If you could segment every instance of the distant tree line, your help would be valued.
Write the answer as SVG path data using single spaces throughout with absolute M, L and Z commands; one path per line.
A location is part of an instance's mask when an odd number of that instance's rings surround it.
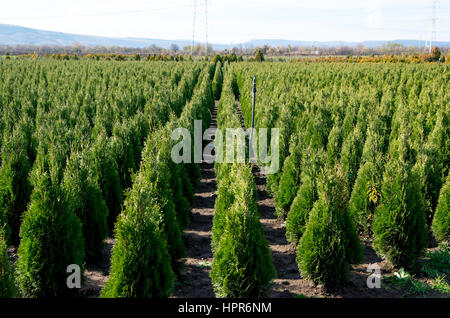
M 278 56 L 288 56 L 292 57 L 307 56 L 371 56 L 394 55 L 419 55 L 428 53 L 424 47 L 418 46 L 406 46 L 395 43 L 388 43 L 384 45 L 371 48 L 362 45 L 358 45 L 353 47 L 349 46 L 322 47 L 320 46 L 301 46 L 295 47 L 289 46 L 277 46 L 277 47 L 266 45 L 259 47 L 248 47 L 238 46 L 230 49 L 216 50 L 210 45 L 208 47 L 208 54 L 213 55 L 217 54 L 224 55 L 234 54 L 238 56 L 242 55 L 247 57 L 257 55 L 258 51 L 264 55 L 269 57 Z M 206 55 L 205 45 L 195 45 L 192 50 L 190 46 L 185 46 L 181 49 L 177 44 L 172 44 L 168 49 L 159 47 L 155 45 L 144 48 L 131 48 L 116 46 L 107 47 L 101 46 L 85 46 L 76 43 L 70 46 L 58 46 L 42 45 L 38 46 L 28 45 L 0 45 L 0 55 L 23 55 L 33 53 L 38 55 L 53 54 L 63 54 L 83 56 L 90 54 L 115 54 L 149 56 L 149 54 L 154 55 L 191 56 L 202 56 Z M 439 50 L 445 55 L 450 54 L 450 47 L 444 47 Z

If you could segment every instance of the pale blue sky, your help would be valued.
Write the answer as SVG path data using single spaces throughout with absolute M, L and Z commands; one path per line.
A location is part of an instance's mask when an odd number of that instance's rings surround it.
M 209 0 L 208 31 L 209 41 L 215 43 L 236 43 L 253 39 L 280 39 L 318 41 L 339 40 L 348 41 L 410 39 L 429 40 L 431 30 L 432 0 L 319 0 L 315 1 L 289 0 Z M 22 0 L 20 1 L 5 1 L 1 4 L 0 23 L 12 24 L 47 30 L 81 34 L 122 37 L 142 37 L 166 39 L 192 39 L 193 9 L 194 0 L 74 0 Z M 450 41 L 450 0 L 442 0 L 439 2 L 436 41 Z M 197 0 L 196 41 L 205 41 L 205 0 Z

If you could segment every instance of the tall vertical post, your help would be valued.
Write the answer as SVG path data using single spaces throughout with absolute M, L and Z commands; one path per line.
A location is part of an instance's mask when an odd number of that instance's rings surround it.
M 252 142 L 255 125 L 255 108 L 256 88 L 256 75 L 254 75 L 253 80 L 252 100 L 252 127 L 249 140 L 250 152 L 250 160 L 254 160 L 253 144 Z
M 255 122 L 255 106 L 256 88 L 256 75 L 254 75 L 253 80 L 253 86 L 252 103 L 252 129 L 256 128 L 255 127 L 254 120 Z

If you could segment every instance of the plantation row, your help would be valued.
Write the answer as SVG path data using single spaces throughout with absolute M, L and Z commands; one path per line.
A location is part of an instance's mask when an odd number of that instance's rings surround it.
M 350 263 L 358 263 L 363 255 L 358 234 L 372 240 L 377 253 L 399 267 L 410 268 L 428 244 L 429 228 L 438 241 L 449 241 L 450 228 L 449 203 L 449 113 L 450 95 L 448 87 L 450 74 L 448 66 L 370 65 L 321 64 L 304 65 L 262 64 L 233 64 L 231 70 L 235 75 L 246 125 L 251 126 L 251 80 L 254 73 L 258 80 L 256 127 L 280 127 L 280 171 L 268 177 L 268 187 L 275 198 L 276 212 L 279 218 L 286 219 L 286 237 L 297 246 L 297 260 L 302 276 L 326 286 L 335 286 L 346 282 Z
M 252 165 L 243 163 L 221 163 L 215 162 L 215 169 L 218 189 L 216 198 L 212 234 L 212 240 L 213 260 L 211 274 L 214 290 L 217 297 L 257 297 L 263 295 L 275 274 L 270 250 L 259 220 L 259 212 L 256 200 L 257 193 L 252 171 Z M 218 108 L 218 129 L 235 128 L 241 128 L 241 123 L 237 112 L 238 108 L 232 85 L 232 75 L 226 74 L 222 93 Z M 226 156 L 223 152 L 217 150 L 216 156 Z M 239 147 L 238 140 L 232 146 Z M 222 149 L 221 145 L 216 145 L 216 149 Z M 221 142 L 216 138 L 216 143 Z
M 175 278 L 179 268 L 177 261 L 185 255 L 181 231 L 189 222 L 190 207 L 193 201 L 193 188 L 199 177 L 199 168 L 197 164 L 176 165 L 171 158 L 172 147 L 176 142 L 171 139 L 171 132 L 178 127 L 187 128 L 193 135 L 194 131 L 194 120 L 203 120 L 205 130 L 209 126 L 210 112 L 214 104 L 211 87 L 211 81 L 214 71 L 214 63 L 203 69 L 198 84 L 191 101 L 187 104 L 179 118 L 174 117 L 163 127 L 150 133 L 143 151 L 140 168 L 133 180 L 133 185 L 125 201 L 125 207 L 116 224 L 115 237 L 117 241 L 113 248 L 110 278 L 100 296 L 109 298 L 114 297 L 167 297 L 171 295 L 174 286 Z
M 188 223 L 193 196 L 193 185 L 199 174 L 197 165 L 188 165 L 171 169 L 169 175 L 173 180 L 166 190 L 168 179 L 159 176 L 165 173 L 166 163 L 159 163 L 160 157 L 149 145 L 154 146 L 164 140 L 178 118 L 185 128 L 196 118 L 208 118 L 204 111 L 212 102 L 210 79 L 213 75 L 214 66 L 198 63 L 185 64 L 155 63 L 150 65 L 114 64 L 86 61 L 73 62 L 31 61 L 21 60 L 4 62 L 0 68 L 0 105 L 2 112 L 0 131 L 1 141 L 0 196 L 0 221 L 1 225 L 0 254 L 2 273 L 0 284 L 0 296 L 48 297 L 70 295 L 77 292 L 66 287 L 66 269 L 69 264 L 78 264 L 83 271 L 84 263 L 94 261 L 103 248 L 103 240 L 115 227 L 119 243 L 123 227 L 128 224 L 126 215 L 133 207 L 133 196 L 143 178 L 159 196 L 153 197 L 154 203 L 147 208 L 154 212 L 145 221 L 150 228 L 156 224 L 162 242 L 161 247 L 170 257 L 168 272 L 183 253 L 180 228 Z M 132 294 L 136 284 L 121 285 L 120 266 L 115 260 L 121 256 L 123 245 L 117 243 L 113 257 L 112 278 L 105 293 L 116 296 L 123 295 L 125 290 Z M 12 268 L 5 249 L 10 245 L 18 246 L 18 261 Z M 138 273 L 124 273 L 125 282 L 130 282 Z M 154 169 L 144 168 L 147 159 L 156 165 Z M 14 275 L 20 288 L 15 290 Z M 126 193 L 126 200 L 124 204 L 124 190 L 132 186 Z M 116 220 L 123 207 L 123 212 L 116 225 Z M 154 261 L 141 255 L 143 261 Z M 160 186 L 167 191 L 158 191 Z

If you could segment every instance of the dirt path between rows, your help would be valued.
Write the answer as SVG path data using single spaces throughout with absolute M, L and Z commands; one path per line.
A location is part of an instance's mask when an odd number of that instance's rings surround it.
M 173 297 L 180 298 L 210 298 L 215 297 L 210 276 L 211 267 L 213 255 L 211 248 L 211 232 L 213 221 L 214 209 L 216 194 L 216 178 L 213 163 L 207 163 L 203 161 L 200 165 L 201 175 L 201 179 L 199 184 L 195 190 L 195 201 L 191 213 L 191 219 L 189 227 L 183 233 L 187 257 L 184 261 L 184 267 L 181 271 L 174 293 Z M 216 119 L 218 102 L 216 100 L 211 120 L 210 128 L 217 128 L 217 123 Z
M 258 198 L 257 202 L 260 212 L 260 221 L 262 225 L 271 250 L 273 263 L 277 273 L 277 276 L 267 297 L 286 298 L 295 297 L 295 295 L 301 294 L 304 289 L 308 287 L 306 282 L 301 279 L 296 262 L 296 251 L 295 246 L 286 240 L 285 229 L 285 224 L 275 216 L 275 210 L 274 199 L 266 192 L 266 176 L 260 170 L 258 166 L 254 165 L 252 170 L 254 177 L 258 193 Z M 241 119 L 241 125 L 246 129 L 244 118 L 242 114 L 240 102 L 238 100 L 238 112 Z

